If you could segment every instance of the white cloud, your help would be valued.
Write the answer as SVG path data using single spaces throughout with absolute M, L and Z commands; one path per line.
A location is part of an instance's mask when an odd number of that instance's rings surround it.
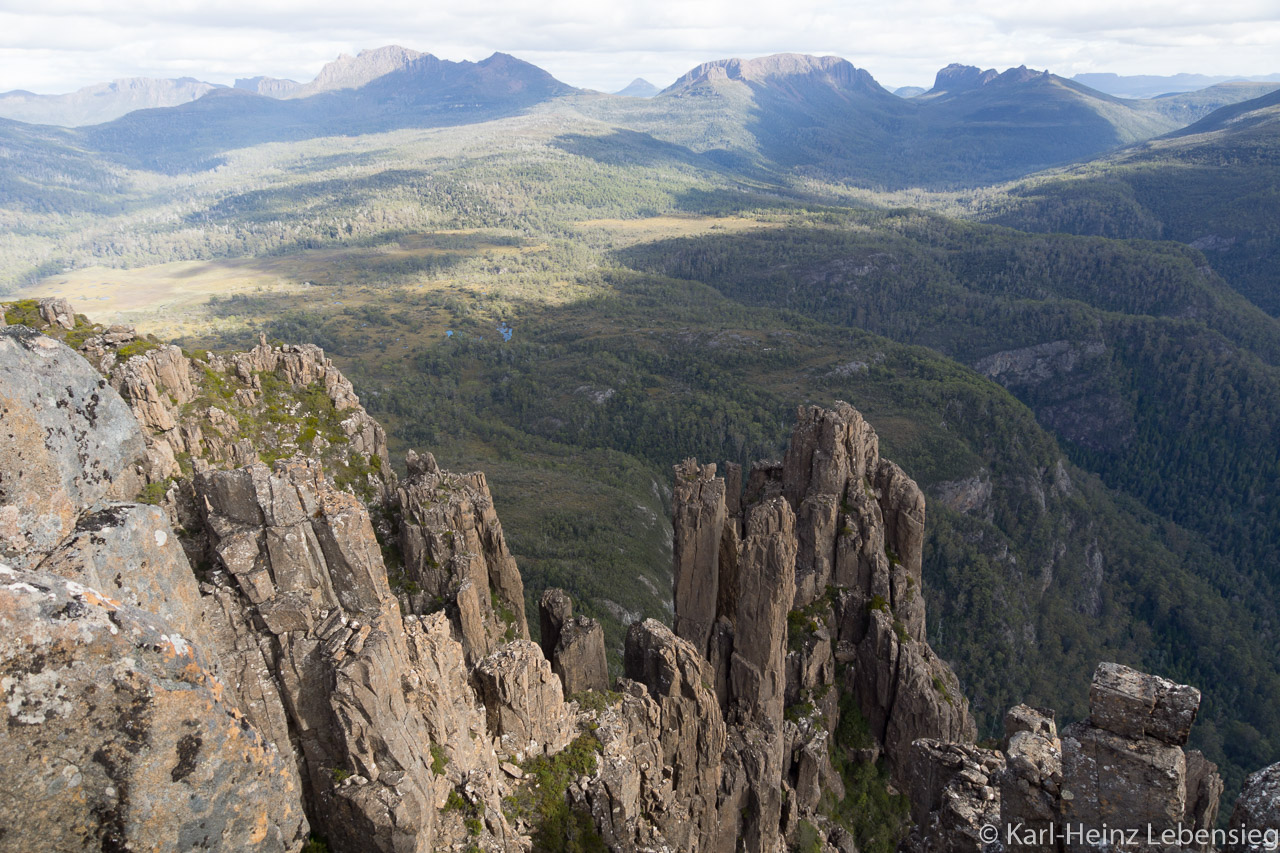
M 254 73 L 308 80 L 339 53 L 396 43 L 446 58 L 478 60 L 499 49 L 540 65 L 570 84 L 613 91 L 640 75 L 662 86 L 703 60 L 789 51 L 842 55 L 887 85 L 929 84 L 938 68 L 954 60 L 998 69 L 1023 64 L 1064 74 L 1103 70 L 1125 73 L 1267 73 L 1279 71 L 1280 13 L 1273 0 L 1189 0 L 1173 5 L 1164 0 L 1078 0 L 1070 4 L 1028 0 L 993 0 L 980 6 L 955 0 L 905 0 L 899 3 L 801 0 L 789 5 L 761 0 L 656 0 L 652 2 L 580 0 L 479 0 L 458 4 L 392 0 L 224 0 L 215 6 L 200 0 L 43 0 L 37 12 L 28 0 L 0 0 L 0 91 L 16 87 L 54 93 L 121 76 L 194 76 L 223 84 Z

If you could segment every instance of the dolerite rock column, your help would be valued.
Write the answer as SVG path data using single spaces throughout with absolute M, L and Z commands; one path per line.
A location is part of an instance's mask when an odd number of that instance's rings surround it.
M 474 664 L 511 639 L 529 639 L 522 579 L 507 544 L 483 473 L 459 475 L 441 471 L 432 455 L 409 452 L 405 458 L 409 476 L 399 484 L 392 512 L 400 516 L 399 533 L 406 577 L 421 589 L 407 601 L 410 612 L 427 613 L 442 602 L 450 606 L 458 625 L 469 663 Z
M 715 849 L 725 834 L 717 804 L 727 732 L 714 694 L 709 686 L 710 665 L 690 644 L 653 619 L 632 624 L 626 636 L 624 656 L 625 677 L 616 684 L 621 699 L 601 715 L 595 733 L 603 745 L 598 774 L 570 793 L 577 804 L 590 813 L 610 849 L 622 853 L 659 850 L 674 850 L 701 853 Z

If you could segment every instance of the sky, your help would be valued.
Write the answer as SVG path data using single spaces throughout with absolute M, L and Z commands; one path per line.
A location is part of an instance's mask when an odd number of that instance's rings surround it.
M 16 89 L 55 94 L 122 77 L 192 77 L 218 84 L 257 74 L 307 81 L 338 55 L 394 43 L 451 60 L 479 60 L 498 50 L 539 65 L 570 85 L 613 92 L 640 76 L 662 88 L 701 61 L 792 52 L 841 56 L 869 72 L 884 86 L 931 86 L 936 70 L 952 62 L 1003 69 L 1024 64 L 1068 77 L 1078 73 L 1169 74 L 1253 75 L 1280 72 L 1280 4 L 1275 0 L 990 0 L 981 4 L 939 0 L 792 0 L 788 3 L 757 0 L 466 0 L 450 3 L 425 0 L 93 0 L 0 0 L 0 92 Z

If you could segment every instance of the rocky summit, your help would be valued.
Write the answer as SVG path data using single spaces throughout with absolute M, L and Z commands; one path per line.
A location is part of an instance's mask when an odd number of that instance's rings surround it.
M 53 300 L 30 311 L 31 325 L 0 329 L 0 684 L 6 716 L 0 750 L 0 850 L 455 851 L 598 850 L 710 853 L 901 849 L 905 851 L 1088 850 L 1087 845 L 1043 841 L 1072 827 L 1212 831 L 1223 786 L 1213 764 L 1185 746 L 1201 700 L 1197 689 L 1105 661 L 1096 668 L 1088 718 L 1059 730 L 1053 711 L 1018 705 L 1007 713 L 1003 742 L 980 747 L 960 680 L 928 645 L 921 570 L 925 500 L 912 478 L 881 455 L 874 428 L 849 404 L 801 408 L 785 458 L 742 468 L 686 461 L 676 467 L 672 505 L 674 622 L 634 621 L 612 675 L 602 628 L 558 589 L 538 599 L 538 642 L 531 641 L 522 577 L 507 545 L 484 475 L 446 473 L 426 451 L 409 453 L 402 479 L 388 465 L 385 433 L 320 348 L 261 343 L 248 353 L 194 355 L 121 327 L 99 328 Z M 1277 830 L 1280 767 L 1251 775 L 1229 822 L 1259 834 Z M 1210 849 L 1209 843 L 1144 849 Z

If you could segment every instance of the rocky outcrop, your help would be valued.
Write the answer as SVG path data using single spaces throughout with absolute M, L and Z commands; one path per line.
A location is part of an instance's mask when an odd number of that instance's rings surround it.
M 1273 850 L 1280 846 L 1280 764 L 1274 764 L 1247 777 L 1228 824 L 1239 834 L 1225 849 L 1225 853 L 1251 853 L 1262 850 Z
M 927 736 L 945 740 L 973 739 L 975 728 L 956 677 L 926 644 L 921 571 L 924 516 L 924 495 L 899 467 L 880 458 L 875 432 L 853 408 L 842 402 L 832 409 L 802 408 L 783 463 L 753 467 L 738 516 L 728 514 L 725 483 L 715 477 L 715 466 L 699 466 L 691 460 L 676 468 L 676 630 L 696 644 L 704 642 L 717 673 L 716 687 L 726 711 L 731 706 L 733 658 L 744 658 L 736 643 L 776 643 L 767 626 L 777 625 L 776 601 L 763 602 L 777 573 L 748 577 L 760 564 L 748 544 L 752 520 L 761 509 L 781 499 L 793 520 L 784 536 L 793 554 L 773 556 L 794 574 L 794 593 L 782 611 L 806 612 L 798 624 L 811 624 L 822 640 L 805 643 L 791 664 L 790 700 L 796 703 L 830 678 L 836 660 L 851 666 L 850 686 L 894 767 L 901 768 L 912 740 Z M 754 619 L 761 607 L 775 607 L 770 619 L 744 632 L 737 626 L 745 615 Z M 772 701 L 775 692 L 765 683 L 761 701 Z M 739 666 L 741 679 L 750 671 Z
M 726 515 L 724 480 L 715 477 L 716 465 L 698 466 L 694 460 L 687 460 L 676 468 L 673 519 L 674 594 L 679 604 L 675 614 L 674 629 L 677 635 L 688 641 L 705 656 L 717 614 L 719 583 L 719 556 Z
M 522 760 L 528 756 L 557 753 L 567 745 L 573 734 L 573 723 L 564 701 L 561 683 L 536 645 L 526 639 L 507 643 L 503 648 L 482 660 L 475 668 L 474 677 L 487 715 L 490 731 L 497 736 L 502 756 Z
M 1208 836 L 1194 834 L 1214 828 L 1222 785 L 1215 766 L 1197 752 L 1183 752 L 1201 697 L 1196 689 L 1110 662 L 1098 666 L 1092 683 L 1090 719 L 1067 727 L 1059 738 L 1052 712 L 1019 705 L 1006 715 L 1004 750 L 998 770 L 987 777 L 996 788 L 996 812 L 991 812 L 989 791 L 973 794 L 959 812 L 984 811 L 1003 850 L 1046 850 L 1083 851 L 1099 849 L 1098 839 L 1115 838 L 1111 833 L 1139 829 L 1142 845 L 1132 849 L 1169 851 L 1211 849 Z M 985 849 L 969 845 L 952 849 L 945 810 L 958 811 L 932 794 L 913 801 L 916 829 L 906 850 Z M 927 755 L 940 754 L 954 746 L 919 740 L 913 748 Z M 1181 844 L 1148 843 L 1165 838 L 1182 839 Z M 936 782 L 922 786 L 929 791 L 940 789 Z
M 563 589 L 550 588 L 544 591 L 539 601 L 540 644 L 548 661 L 553 659 L 554 650 L 559 642 L 561 633 L 564 627 L 573 617 L 573 605 L 571 597 Z
M 1063 779 L 1062 744 L 1058 736 L 1053 712 L 1019 705 L 1009 711 L 1005 718 L 1005 768 L 998 778 L 1000 796 L 998 814 L 1003 824 L 1021 826 L 1035 838 L 1049 838 L 1059 817 Z M 1022 842 L 1028 835 L 1023 833 L 1007 844 L 1008 850 L 1041 849 L 1042 843 L 1029 844 Z
M 1096 671 L 1090 693 L 1090 718 L 1063 731 L 1063 778 L 1062 813 L 1064 821 L 1097 828 L 1107 825 L 1151 826 L 1157 835 L 1187 822 L 1187 763 L 1182 747 L 1186 742 L 1201 699 L 1197 689 L 1111 663 L 1102 663 Z
M 484 658 L 502 642 L 529 638 L 521 576 L 509 551 L 483 473 L 456 475 L 441 471 L 430 453 L 419 456 L 411 452 L 407 460 L 409 476 L 400 483 L 394 504 L 400 518 L 399 541 L 404 560 L 404 579 L 416 589 L 405 597 L 409 611 L 423 613 L 445 604 L 456 610 L 463 646 L 471 663 Z
M 0 565 L 0 686 L 7 714 L 0 764 L 6 781 L 0 790 L 0 848 L 7 850 L 188 850 L 197 849 L 299 851 L 308 829 L 290 759 L 246 722 L 210 671 L 206 656 L 165 620 L 65 578 L 41 572 L 18 572 Z
M 634 623 L 627 633 L 624 656 L 625 678 L 619 681 L 620 700 L 601 714 L 595 733 L 603 746 L 597 774 L 570 792 L 577 804 L 591 815 L 609 849 L 617 851 L 681 850 L 693 853 L 714 850 L 727 833 L 718 820 L 717 795 L 721 779 L 721 759 L 726 747 L 726 729 L 714 693 L 708 688 L 709 664 L 690 644 L 653 619 Z
M 607 659 L 603 628 L 596 620 L 583 616 L 574 617 L 572 601 L 564 590 L 552 588 L 544 591 L 539 603 L 539 620 L 541 632 L 541 646 L 554 671 L 561 679 L 566 697 L 588 690 L 605 691 L 609 685 Z
M 725 838 L 742 838 L 746 849 L 773 850 L 780 841 L 781 826 L 814 816 L 825 790 L 838 797 L 839 782 L 829 760 L 829 738 L 839 719 L 837 683 L 854 697 L 900 782 L 904 778 L 910 743 L 926 735 L 944 741 L 974 738 L 975 728 L 956 677 L 926 644 L 921 572 L 924 522 L 924 495 L 899 467 L 880 458 L 875 432 L 851 406 L 841 403 L 831 410 L 802 407 L 784 461 L 753 466 L 743 492 L 739 467 L 730 466 L 731 484 L 716 477 L 716 467 L 688 460 L 677 467 L 673 515 L 675 631 L 702 652 L 712 665 L 713 685 L 729 728 L 719 809 Z M 783 802 L 800 811 L 784 819 Z M 788 707 L 794 720 L 783 723 Z
M 288 728 L 282 739 L 295 744 L 312 813 L 327 836 L 344 849 L 429 850 L 435 842 L 438 811 L 450 788 L 436 773 L 443 756 L 459 755 L 459 766 L 499 779 L 492 747 L 484 752 L 470 742 L 485 727 L 460 707 L 476 703 L 470 687 L 450 676 L 460 696 L 443 703 L 431 695 L 447 654 L 461 675 L 461 647 L 452 653 L 444 637 L 422 638 L 420 621 L 402 619 L 397 599 L 392 595 L 368 513 L 355 497 L 331 488 L 316 462 L 298 459 L 269 470 L 260 464 L 232 471 L 210 471 L 196 477 L 196 490 L 203 504 L 214 571 L 210 586 L 221 587 L 242 614 L 229 621 L 242 626 L 262 625 L 270 641 L 262 656 L 277 685 Z M 499 835 L 513 834 L 501 816 L 496 780 L 482 800 L 494 815 L 491 822 Z M 240 667 L 253 669 L 253 644 L 237 638 L 236 647 L 249 650 Z M 430 719 L 427 709 L 446 710 L 456 719 Z M 431 735 L 466 733 L 446 746 Z M 276 724 L 270 715 L 252 722 L 268 730 Z
M 61 343 L 21 326 L 10 326 L 0 330 L 0 468 L 0 558 L 17 568 L 30 568 L 73 530 L 82 510 L 105 498 L 131 498 L 142 485 L 137 469 L 145 450 L 141 431 L 124 402 L 85 361 Z
M 914 829 L 900 849 L 914 853 L 992 853 L 1001 848 L 983 835 L 983 827 L 997 825 L 1000 819 L 1001 801 L 998 781 L 1005 769 L 1005 757 L 998 752 L 964 744 L 948 743 L 932 739 L 919 739 L 912 744 L 905 777 L 905 785 L 911 804 Z
M 361 406 L 350 383 L 333 365 L 320 348 L 312 345 L 271 347 L 263 338 L 255 349 L 224 358 L 208 352 L 203 360 L 190 359 L 176 346 L 156 345 L 117 364 L 117 347 L 133 339 L 131 328 L 89 338 L 84 347 L 110 375 L 111 383 L 130 404 L 148 440 L 148 475 L 153 482 L 180 474 L 179 455 L 186 454 L 197 469 L 220 465 L 243 465 L 293 451 L 323 461 L 335 474 L 347 469 L 365 470 L 372 483 L 359 483 L 385 499 L 395 476 L 389 467 L 385 431 Z M 314 390 L 320 398 L 308 397 Z
M 76 325 L 76 316 L 74 310 L 68 300 L 61 298 L 41 298 L 38 303 L 38 310 L 43 320 L 50 326 L 58 326 L 67 330 L 73 330 Z
M 608 670 L 603 627 L 595 620 L 582 615 L 571 620 L 562 631 L 552 657 L 552 669 L 561 678 L 567 697 L 590 690 L 603 691 L 608 688 Z

